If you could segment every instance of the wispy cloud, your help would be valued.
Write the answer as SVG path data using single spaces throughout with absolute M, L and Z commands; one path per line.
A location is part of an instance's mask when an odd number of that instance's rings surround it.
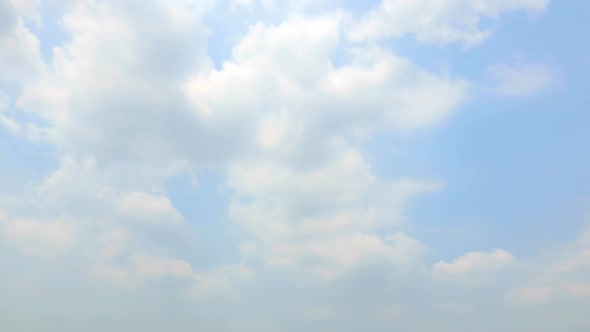
M 487 74 L 493 83 L 491 88 L 494 93 L 503 97 L 527 97 L 542 92 L 556 84 L 559 78 L 558 70 L 549 64 L 543 63 L 532 63 L 528 64 L 516 63 L 518 64 L 508 65 L 504 64 L 492 66 L 487 69 Z

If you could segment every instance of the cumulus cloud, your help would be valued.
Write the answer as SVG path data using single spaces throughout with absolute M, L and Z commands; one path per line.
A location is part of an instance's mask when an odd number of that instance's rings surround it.
M 406 59 L 399 58 L 384 50 L 372 48 L 351 49 L 352 63 L 337 68 L 330 57 L 340 42 L 343 26 L 342 12 L 308 18 L 297 16 L 275 26 L 256 24 L 234 48 L 232 59 L 205 75 L 199 75 L 185 84 L 185 90 L 202 116 L 212 123 L 221 123 L 231 119 L 254 135 L 243 135 L 257 140 L 249 142 L 251 154 L 228 167 L 228 187 L 235 196 L 230 206 L 230 217 L 256 238 L 253 245 L 248 247 L 249 259 L 259 259 L 271 266 L 288 266 L 324 278 L 332 278 L 366 260 L 379 259 L 395 263 L 414 256 L 414 252 L 400 252 L 379 236 L 365 232 L 400 223 L 403 218 L 403 205 L 412 196 L 440 188 L 440 183 L 410 179 L 387 182 L 377 178 L 359 152 L 349 145 L 376 132 L 387 130 L 410 130 L 429 126 L 445 120 L 465 97 L 465 81 L 441 78 L 418 68 Z M 361 258 L 342 262 L 349 251 L 366 253 Z M 310 266 L 305 261 L 323 261 L 319 266 Z M 243 134 L 237 127 L 233 135 Z
M 68 156 L 61 167 L 36 190 L 47 208 L 58 209 L 67 204 L 80 215 L 91 210 L 107 218 L 114 216 L 104 206 L 117 205 L 116 218 L 167 221 L 180 221 L 182 217 L 165 197 L 134 190 L 117 190 L 99 181 L 130 180 L 120 175 L 111 178 L 108 174 L 121 173 L 122 165 L 139 165 L 141 169 L 130 176 L 159 180 L 145 168 L 178 170 L 201 165 L 227 165 L 228 187 L 236 194 L 229 209 L 233 219 L 271 251 L 284 235 L 293 241 L 287 245 L 302 251 L 294 257 L 316 256 L 339 266 L 334 254 L 317 249 L 336 243 L 350 243 L 372 255 L 396 261 L 405 261 L 404 255 L 413 256 L 413 247 L 399 234 L 390 245 L 378 235 L 364 233 L 402 222 L 405 202 L 414 195 L 439 189 L 440 183 L 411 179 L 381 182 L 371 171 L 370 166 L 351 144 L 378 131 L 424 128 L 443 121 L 460 105 L 465 96 L 466 81 L 439 77 L 383 49 L 359 48 L 351 50 L 353 62 L 338 68 L 331 61 L 342 36 L 344 13 L 340 11 L 312 17 L 294 16 L 279 25 L 255 24 L 233 49 L 232 57 L 218 69 L 213 69 L 204 49 L 205 28 L 202 24 L 202 12 L 193 10 L 190 3 L 157 3 L 136 13 L 124 3 L 91 2 L 77 4 L 64 17 L 65 28 L 73 36 L 66 45 L 56 48 L 50 72 L 26 88 L 17 105 L 46 121 L 47 142 L 57 145 Z M 156 32 L 140 23 L 146 19 L 156 20 L 162 24 Z M 301 258 L 271 257 L 268 261 Z M 245 197 L 257 198 L 252 204 L 244 202 Z M 326 239 L 315 239 L 316 234 L 326 234 Z M 174 53 L 165 51 L 165 47 L 176 48 Z M 195 41 L 189 45 L 182 43 L 189 38 Z M 398 253 L 401 247 L 411 252 Z M 356 265 L 360 258 L 345 266 Z
M 213 124 L 222 124 L 232 118 L 232 125 L 241 124 L 239 128 L 232 128 L 234 135 L 241 135 L 244 130 L 259 130 L 257 144 L 277 154 L 282 153 L 275 148 L 281 147 L 283 154 L 311 158 L 318 148 L 327 149 L 322 142 L 329 144 L 335 139 L 354 137 L 361 133 L 372 133 L 382 130 L 408 130 L 427 127 L 445 120 L 465 99 L 467 82 L 439 77 L 415 66 L 409 61 L 378 48 L 359 48 L 350 50 L 352 62 L 337 68 L 332 61 L 332 56 L 340 42 L 343 16 L 338 13 L 310 18 L 295 17 L 277 26 L 255 25 L 233 49 L 233 59 L 224 63 L 221 69 L 197 76 L 186 84 L 185 88 L 196 109 Z M 288 121 L 290 126 L 280 125 Z
M 335 1 L 226 1 L 192 0 L 64 1 L 0 1 L 0 90 L 10 84 L 0 115 L 2 126 L 46 149 L 56 166 L 0 202 L 0 264 L 7 267 L 0 277 L 1 306 L 0 322 L 31 331 L 60 330 L 162 330 L 174 321 L 180 332 L 199 326 L 209 331 L 392 330 L 433 331 L 433 325 L 422 318 L 431 317 L 439 331 L 476 330 L 510 330 L 509 322 L 482 328 L 480 323 L 491 312 L 508 315 L 504 295 L 518 303 L 546 303 L 556 298 L 588 298 L 586 243 L 578 245 L 545 270 L 519 261 L 508 251 L 470 252 L 450 262 L 426 263 L 439 258 L 415 222 L 410 204 L 423 196 L 444 190 L 445 178 L 378 172 L 364 146 L 379 135 L 423 133 L 450 120 L 465 101 L 472 83 L 466 78 L 432 72 L 380 43 L 376 39 L 412 35 L 421 41 L 438 44 L 457 42 L 474 45 L 491 33 L 482 22 L 512 11 L 543 11 L 548 1 L 384 1 L 374 10 L 359 14 L 335 7 Z M 248 8 L 248 15 L 274 18 L 266 20 L 254 18 L 223 59 L 210 45 L 210 36 L 228 32 L 211 30 L 211 15 L 229 6 Z M 224 213 L 218 218 L 205 211 L 191 211 L 203 202 L 172 195 L 174 176 L 214 169 L 224 175 L 215 194 L 193 187 L 200 199 L 206 194 Z M 515 96 L 528 95 L 547 87 L 545 66 L 502 66 L 490 70 L 499 90 Z M 39 38 L 28 27 L 27 20 L 44 19 L 43 5 L 57 11 L 65 41 L 55 47 L 47 63 L 39 56 Z M 73 325 L 44 325 L 44 317 L 64 318 L 55 310 L 80 313 Z M 511 266 L 547 271 L 526 285 L 518 282 L 530 276 Z M 17 318 L 20 309 L 32 323 L 30 330 Z M 31 306 L 18 306 L 24 293 Z M 478 285 L 465 294 L 465 282 Z M 98 312 L 109 318 L 94 324 Z M 215 249 L 203 248 L 206 241 L 215 242 Z M 228 236 L 211 235 L 220 227 Z M 518 281 L 501 277 L 518 273 Z M 197 179 L 206 188 L 210 179 Z
M 389 265 L 412 263 L 423 253 L 424 246 L 418 241 L 402 233 L 386 238 L 378 235 L 380 230 L 403 225 L 406 202 L 418 195 L 440 189 L 441 183 L 407 179 L 388 182 L 378 180 L 356 150 L 342 150 L 333 161 L 323 165 L 301 170 L 282 164 L 264 164 L 262 159 L 230 167 L 228 186 L 236 192 L 236 197 L 230 204 L 230 217 L 251 234 L 255 240 L 246 250 L 247 258 L 257 260 L 271 266 L 292 268 L 304 275 L 312 274 L 323 279 L 330 279 L 368 262 L 379 262 Z
M 197 10 L 189 3 L 159 2 L 138 12 L 123 3 L 80 3 L 64 16 L 64 26 L 72 38 L 68 43 L 55 49 L 51 67 L 41 79 L 25 88 L 17 106 L 40 117 L 46 125 L 40 129 L 45 140 L 77 158 L 94 157 L 99 163 L 134 162 L 161 168 L 182 160 L 196 166 L 225 164 L 243 156 L 262 151 L 289 158 L 316 159 L 335 140 L 390 129 L 406 130 L 430 126 L 447 119 L 465 98 L 466 81 L 447 79 L 428 72 L 384 50 L 360 48 L 352 51 L 354 62 L 341 67 L 334 67 L 331 57 L 341 42 L 343 11 L 311 17 L 295 16 L 275 26 L 257 23 L 233 49 L 232 59 L 224 63 L 221 69 L 213 69 L 205 47 L 207 31 L 202 22 L 203 10 Z M 159 21 L 157 32 L 140 22 Z
M 167 165 L 176 160 L 186 158 L 185 152 L 189 150 L 189 142 L 200 142 L 198 122 L 184 104 L 182 96 L 176 87 L 187 74 L 211 66 L 204 47 L 207 32 L 201 21 L 207 2 L 156 2 L 149 6 L 135 6 L 132 1 L 122 2 L 81 2 L 63 16 L 65 30 L 72 36 L 69 42 L 55 49 L 51 67 L 42 79 L 26 87 L 18 102 L 21 108 L 39 116 L 47 125 L 47 140 L 75 156 L 98 158 L 101 163 L 116 160 L 140 160 L 148 164 Z M 174 131 L 181 140 L 171 141 L 164 138 Z M 157 22 L 146 26 L 145 22 Z

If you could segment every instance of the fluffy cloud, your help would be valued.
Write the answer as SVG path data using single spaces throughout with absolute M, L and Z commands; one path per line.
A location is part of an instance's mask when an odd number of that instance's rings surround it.
M 237 193 L 230 206 L 230 217 L 251 234 L 255 239 L 253 243 L 245 247 L 245 254 L 248 259 L 261 259 L 266 265 L 300 269 L 305 274 L 312 274 L 325 279 L 330 279 L 367 262 L 391 264 L 402 264 L 414 262 L 423 252 L 424 246 L 414 239 L 400 233 L 386 239 L 376 234 L 381 230 L 400 226 L 404 219 L 404 208 L 408 200 L 419 194 L 440 189 L 440 183 L 407 179 L 389 182 L 379 181 L 356 150 L 342 150 L 334 160 L 326 164 L 303 170 L 276 163 L 265 164 L 261 159 L 231 167 L 227 185 Z
M 43 214 L 54 217 L 43 219 L 13 217 L 4 213 L 0 214 L 0 238 L 9 246 L 17 249 L 26 256 L 71 260 L 76 262 L 76 269 L 72 273 L 100 284 L 107 283 L 131 289 L 145 289 L 151 284 L 169 280 L 181 282 L 185 289 L 184 293 L 200 297 L 205 296 L 236 296 L 235 285 L 253 279 L 255 274 L 249 268 L 239 265 L 229 265 L 197 270 L 187 260 L 174 257 L 174 248 L 170 248 L 170 244 L 161 245 L 163 235 L 180 241 L 173 246 L 182 246 L 182 241 L 196 241 L 191 235 L 185 240 L 182 234 L 190 231 L 181 213 L 177 211 L 166 196 L 135 191 L 129 192 L 122 191 L 100 182 L 100 178 L 96 173 L 96 165 L 90 160 L 80 165 L 68 160 L 56 171 L 23 195 L 8 208 L 16 215 Z
M 258 24 L 250 29 L 248 33 L 233 49 L 233 60 L 224 63 L 220 70 L 214 70 L 206 75 L 199 75 L 185 87 L 196 109 L 213 125 L 227 123 L 240 124 L 240 128 L 231 128 L 235 136 L 250 128 L 259 129 L 259 144 L 275 153 L 279 146 L 285 155 L 311 158 L 310 154 L 337 139 L 368 135 L 379 130 L 408 130 L 430 126 L 447 118 L 465 98 L 466 82 L 442 78 L 416 67 L 409 61 L 377 48 L 350 49 L 351 62 L 338 68 L 333 64 L 332 55 L 340 43 L 343 15 L 338 13 L 310 18 L 295 17 L 277 26 Z
M 130 188 L 138 184 L 119 174 L 128 165 L 140 165 L 131 178 L 151 179 L 156 183 L 172 173 L 159 171 L 160 177 L 150 173 L 150 169 L 178 170 L 199 165 L 228 165 L 228 187 L 236 194 L 229 210 L 233 219 L 265 246 L 264 252 L 273 252 L 283 235 L 293 241 L 286 245 L 301 251 L 293 257 L 267 257 L 268 261 L 287 259 L 298 261 L 314 256 L 327 260 L 327 269 L 343 271 L 335 254 L 318 248 L 328 248 L 334 243 L 351 243 L 361 251 L 395 261 L 403 261 L 406 254 L 411 257 L 419 243 L 408 246 L 414 240 L 399 233 L 389 245 L 381 236 L 368 233 L 401 222 L 404 203 L 414 195 L 440 188 L 438 183 L 413 179 L 380 182 L 352 144 L 379 131 L 423 128 L 444 121 L 465 98 L 466 82 L 438 77 L 383 49 L 359 48 L 351 50 L 352 62 L 337 68 L 333 63 L 332 55 L 340 44 L 344 13 L 340 11 L 315 17 L 295 16 L 278 25 L 255 24 L 233 49 L 232 58 L 219 69 L 213 69 L 204 51 L 205 28 L 201 25 L 202 12 L 191 10 L 191 4 L 160 3 L 136 13 L 124 3 L 92 2 L 78 4 L 64 16 L 65 27 L 72 36 L 70 43 L 56 49 L 50 73 L 25 89 L 18 105 L 46 121 L 46 141 L 57 145 L 68 156 L 60 169 L 52 175 L 36 190 L 47 208 L 59 209 L 61 202 L 69 202 L 71 211 L 92 211 L 107 218 L 178 221 L 182 219 L 166 198 L 134 190 L 124 191 L 100 184 L 124 179 Z M 162 23 L 158 31 L 153 31 L 139 22 L 148 18 Z M 118 207 L 115 215 L 106 213 L 104 207 L 113 204 Z M 195 40 L 191 45 L 175 45 L 188 39 Z M 165 52 L 163 45 L 176 49 L 175 53 Z M 360 258 L 343 265 L 349 267 L 360 262 Z M 246 197 L 255 197 L 254 203 L 246 203 Z M 326 238 L 313 238 L 324 233 Z
M 340 11 L 310 18 L 294 17 L 276 26 L 256 24 L 233 49 L 233 57 L 218 70 L 212 68 L 205 47 L 206 29 L 202 23 L 203 11 L 193 3 L 158 2 L 137 12 L 127 3 L 91 2 L 79 4 L 64 16 L 64 25 L 71 38 L 70 42 L 55 49 L 51 68 L 39 81 L 26 87 L 17 104 L 20 108 L 40 117 L 45 125 L 38 130 L 45 141 L 57 145 L 62 151 L 76 158 L 94 157 L 98 163 L 135 162 L 159 168 L 166 167 L 171 163 L 186 161 L 193 165 L 222 165 L 259 150 L 280 154 L 287 158 L 314 159 L 335 139 L 366 136 L 376 131 L 392 129 L 405 130 L 430 126 L 447 118 L 465 98 L 465 81 L 443 78 L 416 67 L 409 60 L 398 57 L 384 50 L 362 48 L 351 51 L 352 63 L 336 68 L 331 60 L 340 43 L 344 13 Z M 159 22 L 157 32 L 142 24 L 147 21 Z
M 412 331 L 503 330 L 532 326 L 529 315 L 509 312 L 504 301 L 520 305 L 532 302 L 547 304 L 556 299 L 588 299 L 586 243 L 562 252 L 551 265 L 517 261 L 509 251 L 470 252 L 450 262 L 427 263 L 439 257 L 413 219 L 409 204 L 423 195 L 442 190 L 444 179 L 378 173 L 363 145 L 379 135 L 394 133 L 406 138 L 449 120 L 468 97 L 469 79 L 432 72 L 378 44 L 374 39 L 412 34 L 424 42 L 476 44 L 490 33 L 481 21 L 515 10 L 540 11 L 548 1 L 383 1 L 377 9 L 363 14 L 328 8 L 334 1 L 210 1 L 202 0 L 130 1 L 64 1 L 44 3 L 60 13 L 65 41 L 53 49 L 50 62 L 42 63 L 38 40 L 25 23 L 39 13 L 39 1 L 1 1 L 0 46 L 0 58 L 1 80 L 19 87 L 8 92 L 0 118 L 5 127 L 51 151 L 57 167 L 39 181 L 32 181 L 9 197 L 0 197 L 0 259 L 6 273 L 0 274 L 0 323 L 16 330 L 162 330 L 174 322 L 180 331 L 198 326 L 211 331 L 389 330 L 393 327 Z M 190 209 L 200 205 L 187 196 L 173 201 L 168 181 L 177 175 L 212 167 L 225 176 L 211 205 L 220 205 L 227 198 L 226 215 L 218 218 Z M 271 20 L 251 24 L 223 59 L 212 46 L 210 14 L 233 5 L 250 7 L 249 16 L 276 14 Z M 540 91 L 547 83 L 525 87 L 526 78 L 543 79 L 543 66 L 498 67 L 490 71 L 500 90 L 505 87 L 518 96 Z M 513 317 L 488 328 L 480 325 L 492 313 Z M 79 312 L 72 324 L 57 312 Z M 208 239 L 218 227 L 232 236 Z M 192 188 L 200 195 L 215 195 L 202 188 Z M 215 249 L 199 246 L 206 241 L 215 242 Z M 45 316 L 65 324 L 46 323 Z M 228 32 L 218 28 L 213 39 Z M 539 280 L 531 277 L 530 271 L 539 271 Z M 185 216 L 176 206 L 189 207 Z M 28 319 L 19 321 L 19 309 Z M 22 295 L 30 305 L 20 305 Z M 208 187 L 208 179 L 198 179 Z
M 332 278 L 366 261 L 377 260 L 398 263 L 416 255 L 418 244 L 401 248 L 369 232 L 400 223 L 405 202 L 414 195 L 438 189 L 441 184 L 407 178 L 391 182 L 378 179 L 360 153 L 350 145 L 383 130 L 410 130 L 435 124 L 447 118 L 464 98 L 466 83 L 460 80 L 447 80 L 415 67 L 412 63 L 381 49 L 365 48 L 351 50 L 352 63 L 337 68 L 333 63 L 332 54 L 339 45 L 343 27 L 342 12 L 332 14 L 308 18 L 293 17 L 277 26 L 258 24 L 250 29 L 246 35 L 233 49 L 233 58 L 206 75 L 199 75 L 187 83 L 185 89 L 204 118 L 215 124 L 233 119 L 233 124 L 252 131 L 251 154 L 228 167 L 228 188 L 236 195 L 230 206 L 230 217 L 254 237 L 253 243 L 245 247 L 247 259 L 259 259 L 270 266 L 287 266 L 324 278 Z M 350 260 L 343 259 L 350 252 L 366 253 Z M 308 265 L 309 260 L 321 263 Z M 243 133 L 236 128 L 234 135 Z
M 208 6 L 207 1 L 155 2 L 149 6 L 135 6 L 134 1 L 118 2 L 91 2 L 78 3 L 63 16 L 64 27 L 71 37 L 69 42 L 55 49 L 51 67 L 47 75 L 37 82 L 26 87 L 18 103 L 21 108 L 38 116 L 46 123 L 47 141 L 57 145 L 67 153 L 77 157 L 95 157 L 102 163 L 117 160 L 141 160 L 148 164 L 167 165 L 176 160 L 184 158 L 190 142 L 203 141 L 199 134 L 199 123 L 185 104 L 177 86 L 190 73 L 211 66 L 204 48 L 207 32 L 200 19 Z M 175 132 L 181 140 L 166 140 L 168 132 Z M 156 22 L 146 26 L 145 22 Z

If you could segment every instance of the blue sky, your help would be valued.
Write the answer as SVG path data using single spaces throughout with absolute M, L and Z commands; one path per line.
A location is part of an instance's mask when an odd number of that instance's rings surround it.
M 588 1 L 510 0 L 387 0 L 362 2 L 329 0 L 124 0 L 0 0 L 0 265 L 0 325 L 16 331 L 279 331 L 590 331 L 590 321 L 584 312 L 590 305 L 590 210 L 589 141 L 590 44 L 583 37 L 590 8 Z

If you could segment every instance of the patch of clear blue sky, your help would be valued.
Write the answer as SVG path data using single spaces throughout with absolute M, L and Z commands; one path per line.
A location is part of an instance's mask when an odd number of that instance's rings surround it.
M 223 189 L 225 181 L 225 173 L 218 169 L 203 169 L 192 175 L 185 173 L 169 179 L 166 183 L 168 196 L 175 206 L 194 227 L 197 234 L 197 242 L 194 259 L 199 260 L 199 266 L 214 266 L 221 262 L 228 263 L 237 262 L 239 257 L 238 248 L 240 244 L 236 227 L 228 218 L 228 209 L 230 197 Z
M 590 10 L 590 2 L 584 0 L 552 1 L 548 11 L 538 18 L 528 18 L 522 13 L 507 14 L 496 24 L 496 33 L 483 44 L 466 50 L 454 45 L 441 48 L 419 44 L 408 38 L 391 42 L 391 46 L 397 53 L 410 58 L 422 66 L 435 70 L 448 63 L 452 72 L 476 82 L 482 82 L 486 66 L 502 63 L 510 64 L 516 55 L 525 63 L 541 61 L 556 66 L 562 76 L 562 81 L 539 94 L 518 99 L 503 99 L 478 94 L 446 123 L 437 129 L 409 135 L 383 135 L 369 144 L 365 150 L 378 173 L 384 176 L 417 176 L 444 180 L 448 186 L 444 191 L 424 199 L 412 213 L 416 236 L 437 250 L 437 255 L 452 257 L 469 250 L 487 250 L 497 247 L 507 248 L 518 255 L 530 255 L 547 246 L 572 239 L 586 220 L 587 204 L 582 198 L 590 193 L 590 180 L 590 120 L 588 88 L 590 84 L 590 44 L 582 32 L 590 30 L 587 14 Z
M 49 172 L 57 167 L 57 161 L 52 150 L 46 146 L 29 142 L 24 139 L 18 138 L 9 133 L 4 126 L 0 126 L 0 195 L 9 194 L 16 194 L 29 183 L 38 182 Z
M 69 40 L 69 36 L 62 28 L 61 12 L 57 8 L 57 6 L 53 6 L 46 1 L 40 1 L 40 10 L 42 14 L 42 18 L 41 25 L 34 21 L 25 21 L 25 25 L 36 35 L 40 42 L 40 50 L 44 60 L 49 63 L 51 63 L 53 56 L 53 48 L 62 45 Z

